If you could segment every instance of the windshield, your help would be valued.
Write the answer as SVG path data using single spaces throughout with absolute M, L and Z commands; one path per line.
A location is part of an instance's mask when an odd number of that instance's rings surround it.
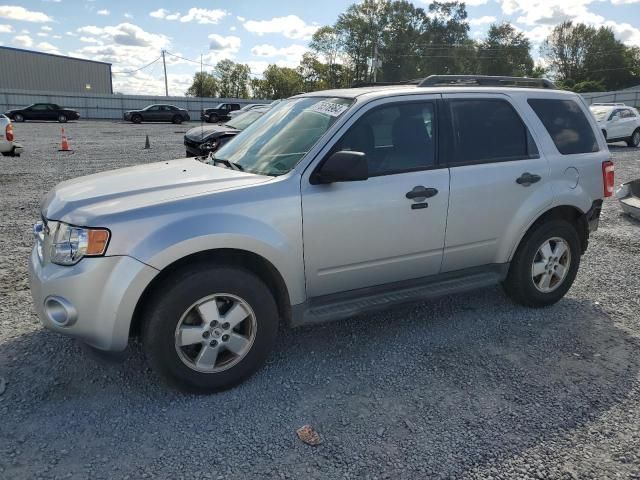
M 247 127 L 253 123 L 265 113 L 264 111 L 250 111 L 239 115 L 227 123 L 226 125 L 239 130 L 243 130 Z
M 611 110 L 612 109 L 602 109 L 592 108 L 591 111 L 594 116 L 598 122 L 599 121 L 604 120 L 608 114 Z
M 317 141 L 352 103 L 353 99 L 318 97 L 302 97 L 283 101 L 266 113 L 218 151 L 215 155 L 216 158 L 226 160 L 239 165 L 247 172 L 266 175 L 281 175 L 287 173 L 298 163 Z

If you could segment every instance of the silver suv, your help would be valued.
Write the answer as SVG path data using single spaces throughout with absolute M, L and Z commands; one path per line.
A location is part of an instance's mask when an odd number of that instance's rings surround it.
M 169 383 L 186 390 L 213 391 L 236 385 L 261 366 L 275 343 L 279 325 L 297 326 L 344 318 L 400 304 L 501 283 L 512 300 L 529 307 L 544 307 L 560 300 L 572 285 L 591 232 L 597 228 L 602 200 L 613 193 L 613 167 L 605 140 L 580 96 L 552 88 L 551 82 L 499 77 L 438 77 L 410 85 L 333 90 L 300 95 L 281 102 L 207 160 L 181 159 L 101 173 L 61 183 L 44 198 L 30 265 L 32 295 L 41 321 L 48 328 L 80 339 L 99 350 L 124 351 L 131 335 L 140 335 L 149 364 Z

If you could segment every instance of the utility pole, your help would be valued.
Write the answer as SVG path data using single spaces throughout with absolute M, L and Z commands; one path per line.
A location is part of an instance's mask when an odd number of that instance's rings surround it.
M 378 60 L 378 52 L 377 37 L 376 40 L 374 44 L 373 67 L 373 82 L 376 83 L 377 76 Z
M 165 96 L 169 97 L 168 92 L 168 85 L 166 67 L 165 54 L 165 50 L 162 50 L 162 56 L 164 72 L 165 88 Z

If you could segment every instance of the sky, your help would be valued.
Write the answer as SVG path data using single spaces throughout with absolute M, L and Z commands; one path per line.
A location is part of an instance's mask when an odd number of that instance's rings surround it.
M 170 95 L 183 95 L 199 68 L 201 56 L 206 70 L 223 58 L 248 64 L 254 76 L 259 76 L 269 63 L 295 67 L 306 50 L 312 34 L 319 26 L 331 24 L 354 0 L 211 0 L 207 1 L 191 0 L 26 0 L 5 4 L 0 0 L 0 45 L 92 59 L 112 63 L 114 92 L 148 94 L 164 94 L 163 62 L 157 61 L 162 49 L 166 50 L 167 72 Z M 555 25 L 565 20 L 572 20 L 597 26 L 604 25 L 612 28 L 618 38 L 626 44 L 640 46 L 640 0 L 468 0 L 467 5 L 472 38 L 482 39 L 492 22 L 510 21 L 534 43 L 534 58 L 541 42 Z M 430 0 L 413 0 L 416 6 L 427 7 Z

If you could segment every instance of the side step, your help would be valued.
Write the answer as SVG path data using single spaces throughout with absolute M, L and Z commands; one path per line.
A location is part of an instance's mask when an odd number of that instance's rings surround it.
M 404 287 L 397 284 L 391 286 L 375 287 L 317 298 L 306 303 L 301 324 L 318 323 L 342 319 L 369 312 L 382 310 L 392 306 L 422 301 L 446 295 L 455 294 L 498 284 L 505 278 L 508 270 L 508 264 L 503 265 L 493 265 L 491 270 L 484 269 L 470 273 L 456 272 L 414 281 L 409 286 L 403 281 Z

